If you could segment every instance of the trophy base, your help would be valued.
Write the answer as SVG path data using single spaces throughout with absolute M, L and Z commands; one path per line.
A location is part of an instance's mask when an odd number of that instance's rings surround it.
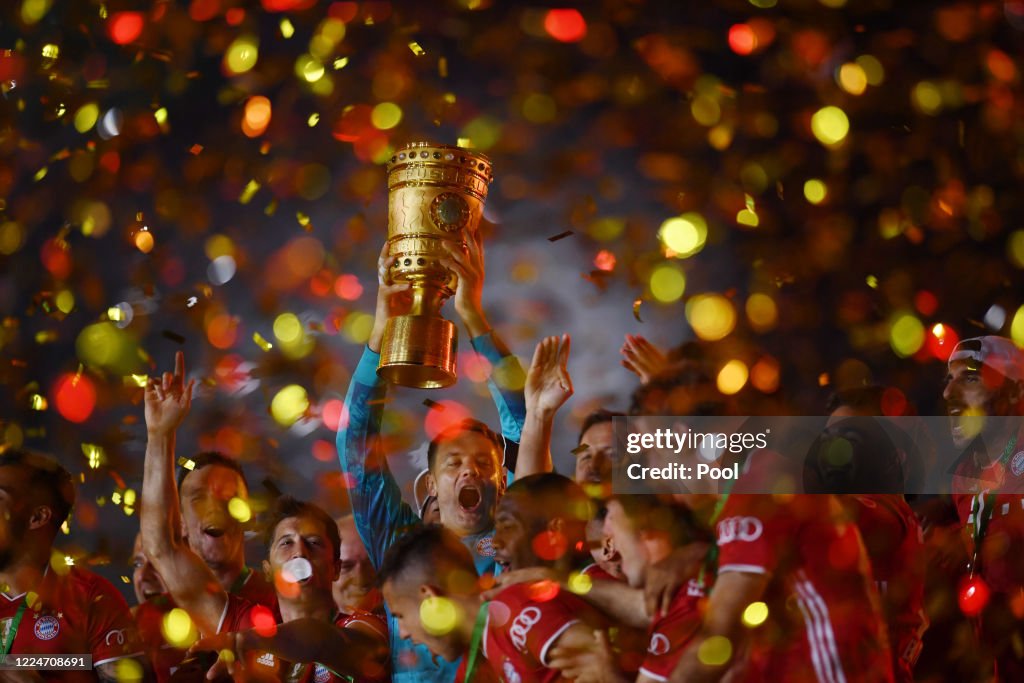
M 457 331 L 453 323 L 441 317 L 410 315 L 391 317 L 387 322 L 383 337 L 380 363 L 377 370 L 378 375 L 390 383 L 413 388 L 428 389 L 448 387 L 456 382 Z

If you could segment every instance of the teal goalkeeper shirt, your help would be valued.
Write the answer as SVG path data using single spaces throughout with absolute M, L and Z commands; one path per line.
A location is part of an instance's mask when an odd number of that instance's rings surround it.
M 349 476 L 349 490 L 356 527 L 374 566 L 379 567 L 387 550 L 404 531 L 420 522 L 418 515 L 403 501 L 400 489 L 388 467 L 386 458 L 378 444 L 387 384 L 376 373 L 380 356 L 366 347 L 354 372 L 345 400 L 348 422 L 337 434 L 337 446 L 341 470 Z M 459 662 L 449 663 L 433 657 L 426 647 L 414 645 L 410 640 L 399 638 L 397 621 L 388 610 L 389 637 L 392 656 L 393 683 L 453 682 Z M 506 463 L 510 463 L 510 452 L 518 447 L 525 415 L 525 403 L 522 391 L 504 390 L 489 376 L 488 387 L 499 412 L 502 435 L 505 441 Z M 479 574 L 497 572 L 491 541 L 494 529 L 461 539 L 473 554 Z M 523 372 L 518 360 L 512 355 L 502 356 L 489 333 L 471 340 L 474 349 L 494 367 L 504 366 L 503 370 Z

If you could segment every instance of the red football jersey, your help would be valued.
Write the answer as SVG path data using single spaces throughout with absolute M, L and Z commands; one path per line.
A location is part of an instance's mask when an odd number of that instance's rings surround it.
M 787 680 L 832 682 L 893 680 L 887 636 L 879 598 L 863 543 L 856 526 L 847 521 L 834 495 L 798 495 L 782 496 L 733 494 L 727 499 L 716 526 L 719 551 L 718 576 L 731 572 L 767 574 L 771 579 L 763 599 L 769 607 L 769 620 L 754 630 L 745 680 L 777 680 L 781 674 Z
M 157 679 L 161 683 L 170 679 L 185 658 L 187 648 L 178 648 L 166 641 L 162 630 L 164 616 L 177 606 L 167 593 L 141 603 L 135 610 L 135 622 L 143 642 L 146 654 L 150 661 Z M 237 595 L 229 594 L 228 601 L 220 621 L 218 633 L 245 630 L 253 626 L 251 615 L 255 605 Z
M 474 673 L 473 680 L 469 681 L 466 677 L 468 664 L 467 655 L 463 656 L 454 678 L 455 683 L 500 683 L 500 680 L 488 661 L 480 652 L 478 656 Z
M 246 568 L 247 573 L 238 587 L 232 586 L 232 593 L 256 605 L 262 605 L 277 613 L 278 605 L 275 588 L 265 577 L 263 573 Z
M 362 674 L 354 678 L 339 675 L 322 664 L 316 663 L 293 663 L 287 662 L 269 652 L 255 653 L 249 657 L 250 665 L 261 673 L 272 675 L 287 683 L 348 683 L 352 681 L 359 683 L 377 683 L 389 680 L 387 671 L 382 668 L 376 668 L 368 662 Z M 388 641 L 387 625 L 382 616 L 367 612 L 359 612 L 350 614 L 338 613 L 333 621 L 336 628 L 358 628 L 364 632 L 372 632 L 379 636 L 382 643 L 386 648 Z
M 687 584 L 678 590 L 669 607 L 668 612 L 654 619 L 649 630 L 649 645 L 639 673 L 658 681 L 667 681 L 678 663 L 684 651 L 701 626 L 706 592 L 704 586 L 696 579 L 690 579 Z
M 872 567 L 874 577 L 881 596 L 892 649 L 895 680 L 908 683 L 913 680 L 913 668 L 921 651 L 923 635 L 929 624 L 924 608 L 925 558 L 923 535 L 919 522 L 902 495 L 839 496 L 841 503 L 854 520 L 863 538 Z
M 585 623 L 595 628 L 605 628 L 605 619 L 590 605 L 574 594 L 559 589 L 554 595 L 536 596 L 535 584 L 514 584 L 501 591 L 489 604 L 483 647 L 483 653 L 501 680 L 507 683 L 533 682 L 546 683 L 563 680 L 557 670 L 551 669 L 546 665 L 550 648 L 561 635 L 574 624 Z
M 48 566 L 38 589 L 14 597 L 0 592 L 0 637 L 7 638 L 20 607 L 32 600 L 23 611 L 9 654 L 34 655 L 91 654 L 94 667 L 126 657 L 143 656 L 143 648 L 126 601 L 108 581 L 90 571 L 74 566 L 59 574 Z M 93 671 L 39 671 L 43 679 L 73 682 L 98 680 Z

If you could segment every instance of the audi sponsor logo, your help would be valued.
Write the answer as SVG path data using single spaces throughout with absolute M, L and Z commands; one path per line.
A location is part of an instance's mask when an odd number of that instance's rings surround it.
M 755 517 L 743 516 L 733 516 L 720 521 L 717 526 L 718 532 L 718 546 L 735 541 L 751 542 L 760 538 L 763 533 L 763 523 Z
M 670 650 L 671 646 L 670 642 L 667 636 L 661 633 L 653 633 L 651 639 L 648 651 L 652 656 L 661 656 L 665 654 Z
M 541 620 L 541 612 L 539 608 L 530 606 L 524 609 L 516 616 L 510 629 L 510 637 L 515 647 L 520 650 L 525 650 L 527 636 L 531 628 Z

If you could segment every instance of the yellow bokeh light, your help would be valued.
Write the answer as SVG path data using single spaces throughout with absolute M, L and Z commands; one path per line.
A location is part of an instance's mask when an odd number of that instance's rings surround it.
M 283 344 L 296 343 L 301 339 L 303 332 L 301 323 L 297 316 L 291 313 L 282 313 L 275 318 L 273 325 L 273 331 L 276 338 Z
M 604 217 L 596 220 L 589 226 L 588 231 L 591 237 L 599 241 L 611 241 L 621 236 L 625 229 L 625 222 L 623 219 L 614 217 Z
M 472 144 L 460 146 L 486 151 L 495 145 L 501 136 L 502 126 L 498 119 L 488 116 L 480 116 L 470 121 L 462 130 L 460 134 L 460 139 L 466 139 Z
M 704 247 L 707 236 L 707 225 L 704 219 L 699 213 L 690 212 L 680 216 L 667 219 L 662 224 L 659 230 L 658 236 L 661 242 L 676 255 L 683 258 L 691 256 L 697 253 Z
M 863 67 L 855 62 L 843 64 L 839 69 L 837 75 L 837 81 L 842 88 L 847 92 L 854 95 L 860 95 L 866 90 L 868 83 L 867 75 Z
M 135 658 L 124 657 L 117 660 L 115 666 L 116 680 L 120 683 L 134 683 L 143 680 L 143 670 L 142 666 Z
M 768 606 L 763 602 L 758 601 L 748 605 L 743 614 L 742 620 L 745 625 L 751 628 L 759 626 L 766 621 L 769 614 Z
M 681 270 L 667 264 L 656 267 L 650 277 L 650 289 L 653 296 L 659 301 L 666 303 L 674 302 L 682 296 L 685 290 L 685 276 Z
M 811 120 L 811 129 L 816 138 L 823 144 L 827 146 L 837 145 L 845 139 L 849 131 L 849 121 L 844 111 L 838 107 L 832 106 L 827 106 L 815 112 Z
M 252 69 L 256 64 L 258 57 L 258 41 L 253 35 L 243 34 L 234 40 L 225 51 L 223 65 L 227 72 L 231 75 L 236 75 L 244 73 Z
M 746 208 L 739 211 L 736 217 L 736 221 L 739 225 L 743 225 L 749 227 L 757 227 L 759 224 L 759 217 L 755 211 L 748 208 Z
M 865 74 L 868 85 L 877 86 L 883 83 L 885 74 L 884 68 L 879 60 L 875 57 L 871 55 L 862 55 L 855 60 L 856 64 L 862 68 Z
M 295 72 L 297 76 L 310 83 L 314 83 L 322 78 L 326 72 L 325 65 L 310 54 L 303 54 L 298 57 L 295 64 Z
M 75 302 L 75 298 L 73 294 L 70 290 L 61 290 L 54 299 L 58 310 L 68 315 L 73 310 Z
M 723 151 L 729 147 L 733 139 L 734 132 L 732 128 L 725 124 L 719 124 L 708 131 L 708 142 L 714 148 L 719 151 Z
M 1024 347 L 1024 305 L 1022 305 L 1016 312 L 1012 321 L 1010 331 L 1010 335 L 1015 344 L 1019 347 Z
M 75 114 L 73 124 L 76 130 L 80 133 L 85 133 L 94 127 L 99 117 L 99 106 L 95 103 L 87 103 L 79 108 Z
M 592 579 L 588 575 L 578 572 L 573 572 L 570 576 L 567 585 L 570 591 L 577 594 L 582 595 L 589 593 L 593 585 Z
M 235 247 L 233 241 L 225 235 L 219 234 L 215 234 L 208 238 L 204 245 L 204 251 L 208 259 L 213 260 L 221 256 L 235 256 Z
M 436 636 L 442 636 L 452 631 L 456 626 L 458 619 L 458 611 L 454 603 L 446 598 L 438 596 L 431 596 L 420 603 L 420 618 L 424 628 L 429 634 Z
M 8 221 L 0 224 L 0 254 L 9 255 L 15 253 L 22 247 L 25 237 L 25 232 L 20 223 L 13 221 Z
M 706 341 L 714 341 L 724 338 L 734 329 L 736 321 L 736 314 L 731 302 L 723 296 L 715 294 L 704 294 L 696 296 L 687 303 L 686 310 L 686 316 L 689 323 L 699 337 Z
M 717 386 L 719 391 L 725 395 L 732 395 L 737 393 L 745 386 L 749 376 L 749 372 L 745 363 L 737 359 L 733 359 L 724 365 L 717 375 Z
M 723 636 L 711 636 L 702 642 L 699 647 L 697 655 L 700 662 L 707 666 L 721 666 L 729 662 L 732 656 L 732 648 L 731 641 L 727 638 Z
M 230 515 L 240 523 L 246 523 L 251 519 L 252 515 L 249 504 L 244 500 L 238 497 L 232 497 L 228 504 L 228 511 Z
M 1007 254 L 1011 263 L 1018 268 L 1024 268 L 1024 230 L 1018 230 L 1010 234 L 1007 243 Z
M 302 417 L 309 407 L 309 402 L 306 390 L 302 386 L 293 384 L 280 389 L 271 401 L 271 413 L 276 422 L 285 427 L 289 427 Z
M 343 324 L 342 333 L 351 341 L 358 344 L 365 343 L 369 338 L 374 322 L 374 316 L 366 313 L 353 313 L 346 317 Z
M 709 127 L 714 126 L 719 123 L 721 116 L 721 108 L 716 98 L 708 95 L 698 95 L 691 104 L 691 113 L 694 119 L 702 125 Z
M 761 293 L 754 293 L 747 300 L 745 310 L 752 327 L 759 332 L 767 331 L 773 328 L 777 322 L 778 314 L 778 308 L 773 298 L 768 295 Z
M 168 643 L 175 647 L 184 648 L 190 647 L 198 638 L 198 632 L 190 616 L 183 608 L 172 608 L 163 618 L 161 625 L 162 632 Z
M 557 114 L 557 106 L 554 100 L 550 96 L 540 93 L 532 93 L 524 99 L 522 109 L 523 116 L 532 123 L 539 124 L 546 123 L 554 120 Z
M 391 102 L 382 102 L 375 106 L 371 113 L 371 122 L 377 129 L 386 130 L 393 128 L 399 124 L 402 118 L 403 114 L 402 110 L 399 105 Z
M 925 339 L 925 328 L 919 319 L 911 313 L 900 313 L 894 316 L 890 328 L 890 344 L 894 351 L 901 357 L 910 357 L 920 349 Z
M 48 12 L 52 4 L 52 0 L 24 0 L 21 9 L 21 17 L 24 22 L 29 25 L 35 24 L 43 18 Z
M 809 203 L 816 205 L 824 201 L 827 196 L 827 187 L 824 182 L 819 179 L 813 178 L 805 181 L 803 189 L 805 197 Z
M 916 108 L 923 113 L 930 115 L 934 115 L 940 112 L 943 105 L 942 94 L 938 86 L 930 81 L 921 81 L 914 88 L 912 92 L 912 101 Z

